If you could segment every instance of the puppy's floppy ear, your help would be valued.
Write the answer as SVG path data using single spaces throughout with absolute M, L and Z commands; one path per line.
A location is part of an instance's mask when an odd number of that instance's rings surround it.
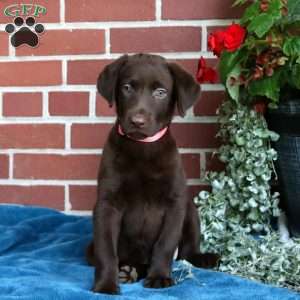
M 97 81 L 97 89 L 100 94 L 106 99 L 111 107 L 113 106 L 113 102 L 116 100 L 115 97 L 116 87 L 120 70 L 122 66 L 128 59 L 128 55 L 123 55 L 111 64 L 107 65 L 104 69 L 100 74 Z
M 174 96 L 176 100 L 178 112 L 179 112 L 180 116 L 184 117 L 186 110 L 194 104 L 198 98 L 200 94 L 200 86 L 196 83 L 194 79 L 191 75 L 178 65 L 174 63 L 169 63 L 168 66 L 173 78 L 174 82 Z

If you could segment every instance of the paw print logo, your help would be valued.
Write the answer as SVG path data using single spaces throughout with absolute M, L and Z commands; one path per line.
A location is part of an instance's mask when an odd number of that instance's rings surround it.
M 32 17 L 27 17 L 24 24 L 24 19 L 21 17 L 16 17 L 14 21 L 14 24 L 7 24 L 5 28 L 5 31 L 10 34 L 14 33 L 11 37 L 11 42 L 12 46 L 17 47 L 26 44 L 31 47 L 35 47 L 37 46 L 39 42 L 39 38 L 38 34 L 42 34 L 45 30 L 43 25 L 41 24 L 35 24 L 35 19 Z

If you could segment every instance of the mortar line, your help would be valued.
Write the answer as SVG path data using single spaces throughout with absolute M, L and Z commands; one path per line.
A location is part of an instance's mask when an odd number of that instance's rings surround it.
M 155 3 L 155 16 L 157 22 L 158 20 L 161 25 L 162 23 L 162 0 L 156 0 Z
M 61 60 L 62 64 L 62 83 L 63 85 L 67 85 L 67 60 L 65 59 L 63 59 Z
M 66 124 L 65 127 L 65 148 L 66 150 L 70 150 L 71 148 L 71 128 L 72 124 Z
M 110 54 L 111 45 L 110 42 L 110 29 L 108 28 L 106 29 L 105 30 L 105 52 L 106 54 Z
M 26 56 L 15 56 L 11 57 L 5 56 L 0 56 L 0 62 L 41 62 L 52 61 L 50 62 L 58 61 L 62 61 L 64 60 L 68 62 L 71 61 L 76 61 L 87 60 L 85 61 L 94 60 L 108 60 L 115 59 L 123 55 L 125 53 L 104 53 L 100 54 L 74 54 L 52 55 L 40 55 L 34 56 L 30 55 Z M 192 51 L 185 52 L 179 51 L 181 52 L 151 52 L 152 54 L 157 55 L 163 56 L 167 59 L 198 59 L 200 55 L 207 59 L 216 59 L 212 52 Z M 128 52 L 127 54 L 131 55 L 137 52 Z
M 119 28 L 121 29 L 126 28 L 130 28 L 169 27 L 196 27 L 207 26 L 209 27 L 226 26 L 239 21 L 238 19 L 229 19 L 189 20 L 166 20 L 157 19 L 150 21 L 113 21 L 107 22 L 103 21 L 95 22 L 71 22 L 49 23 L 42 23 L 48 30 L 75 29 L 96 29 Z M 1 23 L 0 30 L 4 30 L 6 25 Z M 157 11 L 154 17 L 160 17 L 161 13 L 157 15 Z M 161 2 L 161 0 L 156 0 L 157 2 Z
M 40 91 L 40 90 L 45 92 L 58 91 L 81 91 L 85 92 L 92 91 L 96 91 L 96 89 L 95 84 L 84 84 L 78 85 L 71 84 L 63 86 L 61 85 L 51 86 L 31 86 L 25 87 L 27 86 L 21 87 L 0 87 L 0 88 L 3 93 L 8 92 L 35 92 Z M 201 84 L 201 87 L 202 91 L 223 91 L 225 90 L 223 85 L 221 84 Z
M 65 199 L 64 204 L 64 211 L 67 212 L 71 211 L 72 209 L 72 205 L 70 201 L 69 194 L 69 184 L 66 184 L 64 190 L 65 193 L 64 194 Z
M 15 178 L 11 179 L 0 179 L 0 185 L 7 185 L 12 186 L 16 185 L 21 186 L 44 186 L 42 185 L 49 186 L 62 186 L 69 185 L 90 186 L 97 186 L 97 180 L 88 180 L 80 179 L 82 180 L 76 179 L 77 180 L 68 179 L 70 180 L 62 179 L 20 179 Z M 187 179 L 187 182 L 188 186 L 202 185 L 207 184 L 206 182 L 200 179 Z
M 14 156 L 11 152 L 9 155 L 9 178 L 10 180 L 13 179 L 14 169 Z
M 55 149 L 47 148 L 45 149 L 33 148 L 31 149 L 0 149 L 0 154 L 14 155 L 15 154 L 41 154 L 45 155 L 49 154 L 66 156 L 67 155 L 102 155 L 103 153 L 103 148 L 83 149 L 85 148 L 73 149 L 75 148 L 67 149 Z M 180 148 L 178 149 L 180 154 L 199 154 L 216 151 L 216 149 L 214 148 Z
M 46 118 L 38 117 L 29 117 L 23 118 L 8 117 L 0 119 L 0 124 L 3 125 L 55 125 L 81 124 L 86 125 L 98 125 L 102 124 L 107 125 L 112 125 L 115 123 L 116 117 L 88 117 L 86 116 L 73 118 L 68 116 L 61 116 L 59 117 L 44 117 Z M 192 117 L 184 119 L 181 119 L 181 117 L 174 117 L 172 124 L 214 124 L 218 123 L 217 117 L 209 116 L 207 117 Z
M 97 117 L 96 116 L 96 90 L 92 90 L 91 92 L 90 90 L 89 97 L 89 116 L 93 118 Z
M 207 46 L 207 37 L 208 39 L 207 32 L 207 28 L 206 26 L 202 26 L 202 35 L 201 39 L 202 37 L 201 44 L 201 50 L 202 52 L 206 52 L 208 51 Z
M 42 119 L 44 120 L 48 118 L 49 118 L 49 92 L 47 91 L 42 91 Z M 34 118 L 30 118 L 30 121 L 31 119 L 34 123 Z
M 60 23 L 64 25 L 65 25 L 65 0 L 60 0 Z

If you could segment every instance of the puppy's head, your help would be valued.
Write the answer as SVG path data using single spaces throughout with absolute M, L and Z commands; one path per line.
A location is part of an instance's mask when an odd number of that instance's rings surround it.
M 192 76 L 176 64 L 167 62 L 164 58 L 155 55 L 141 54 L 130 56 L 124 55 L 106 67 L 99 76 L 97 86 L 99 93 L 108 101 L 111 106 L 115 104 L 119 123 L 123 129 L 124 133 L 138 139 L 151 136 L 170 123 L 176 106 L 180 115 L 184 116 L 187 109 L 191 107 L 198 98 L 200 91 L 199 85 L 194 80 Z

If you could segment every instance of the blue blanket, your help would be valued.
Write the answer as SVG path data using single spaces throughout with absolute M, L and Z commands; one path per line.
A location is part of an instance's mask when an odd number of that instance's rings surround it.
M 54 210 L 39 208 L 0 205 L 0 300 L 12 299 L 31 300 L 39 299 L 43 300 L 52 299 L 70 300 L 109 299 L 150 299 L 154 300 L 169 299 L 203 299 L 207 300 L 222 299 L 230 300 L 239 299 L 258 299 L 271 300 L 300 299 L 300 295 L 287 290 L 257 283 L 222 273 L 192 268 L 192 277 L 187 266 L 180 262 L 175 263 L 173 275 L 179 284 L 170 288 L 154 290 L 144 288 L 141 282 L 121 285 L 121 296 L 98 295 L 90 292 L 93 280 L 93 268 L 87 266 L 84 257 L 84 250 L 91 238 L 92 226 L 90 217 L 67 216 Z

